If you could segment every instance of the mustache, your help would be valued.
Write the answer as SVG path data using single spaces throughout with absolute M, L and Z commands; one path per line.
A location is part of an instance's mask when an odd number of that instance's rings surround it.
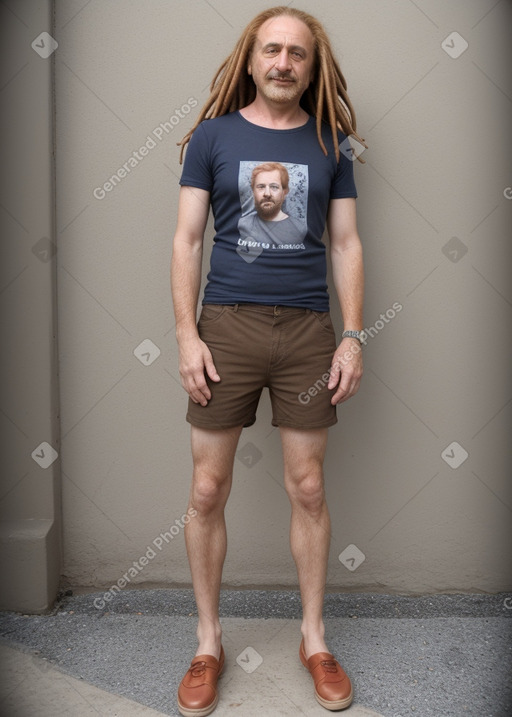
M 290 73 L 289 73 L 272 72 L 267 75 L 267 79 L 274 79 L 287 80 L 295 82 L 295 80 L 291 75 Z

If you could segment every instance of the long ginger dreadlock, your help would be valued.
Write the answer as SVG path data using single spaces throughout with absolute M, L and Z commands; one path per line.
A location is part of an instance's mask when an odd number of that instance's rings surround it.
M 264 11 L 254 18 L 245 29 L 232 52 L 217 71 L 210 86 L 210 96 L 203 107 L 194 126 L 178 144 L 181 148 L 180 163 L 182 162 L 184 150 L 193 133 L 203 120 L 215 118 L 240 109 L 251 103 L 256 95 L 256 88 L 252 78 L 247 72 L 247 67 L 257 34 L 263 23 L 270 19 L 285 15 L 295 17 L 307 25 L 313 36 L 316 57 L 312 82 L 301 97 L 300 106 L 309 114 L 315 116 L 318 141 L 325 155 L 329 154 L 322 139 L 321 131 L 322 121 L 330 124 L 337 162 L 340 155 L 336 130 L 341 129 L 347 137 L 351 135 L 365 147 L 365 141 L 356 133 L 356 119 L 354 110 L 347 93 L 347 84 L 333 53 L 330 42 L 321 23 L 308 13 L 285 6 L 278 6 Z

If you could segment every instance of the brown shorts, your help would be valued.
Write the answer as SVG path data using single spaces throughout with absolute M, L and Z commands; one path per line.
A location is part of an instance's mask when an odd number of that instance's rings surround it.
M 221 381 L 213 382 L 207 377 L 212 396 L 207 405 L 203 407 L 189 399 L 186 420 L 199 428 L 218 429 L 252 425 L 256 419 L 256 410 L 263 387 L 268 387 L 273 411 L 272 425 L 307 429 L 333 426 L 337 422 L 336 407 L 329 402 L 336 389 L 328 390 L 329 371 L 336 346 L 336 339 L 329 312 L 318 312 L 307 309 L 251 304 L 221 305 L 208 304 L 203 306 L 198 325 L 199 335 L 209 348 Z

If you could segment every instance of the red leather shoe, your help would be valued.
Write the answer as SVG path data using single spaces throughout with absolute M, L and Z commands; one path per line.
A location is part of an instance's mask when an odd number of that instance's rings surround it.
M 316 653 L 307 660 L 304 648 L 304 643 L 302 639 L 300 647 L 299 654 L 302 663 L 309 671 L 313 677 L 315 688 L 315 696 L 318 702 L 325 708 L 331 711 L 345 709 L 351 705 L 353 698 L 353 692 L 350 680 L 333 655 L 325 652 Z
M 210 655 L 201 655 L 194 657 L 189 668 L 181 682 L 178 691 L 178 706 L 180 713 L 186 717 L 205 717 L 215 710 L 218 702 L 217 681 L 223 669 L 225 657 L 222 645 L 218 660 Z

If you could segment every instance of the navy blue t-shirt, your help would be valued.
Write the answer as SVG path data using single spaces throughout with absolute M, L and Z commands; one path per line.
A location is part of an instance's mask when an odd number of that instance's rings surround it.
M 225 304 L 254 303 L 308 308 L 317 311 L 329 311 L 329 301 L 326 280 L 326 249 L 322 240 L 330 199 L 357 197 L 353 174 L 353 164 L 342 152 L 338 164 L 335 157 L 330 126 L 322 127 L 322 136 L 329 153 L 325 156 L 318 142 L 315 119 L 311 116 L 305 125 L 292 129 L 276 130 L 252 124 L 237 111 L 217 118 L 203 121 L 192 135 L 186 154 L 180 185 L 209 190 L 214 219 L 215 235 L 203 303 Z M 264 186 L 269 195 L 261 199 L 270 213 L 280 209 L 277 220 L 261 213 L 266 208 L 259 204 L 255 188 Z M 345 135 L 339 132 L 339 143 L 345 139 Z

